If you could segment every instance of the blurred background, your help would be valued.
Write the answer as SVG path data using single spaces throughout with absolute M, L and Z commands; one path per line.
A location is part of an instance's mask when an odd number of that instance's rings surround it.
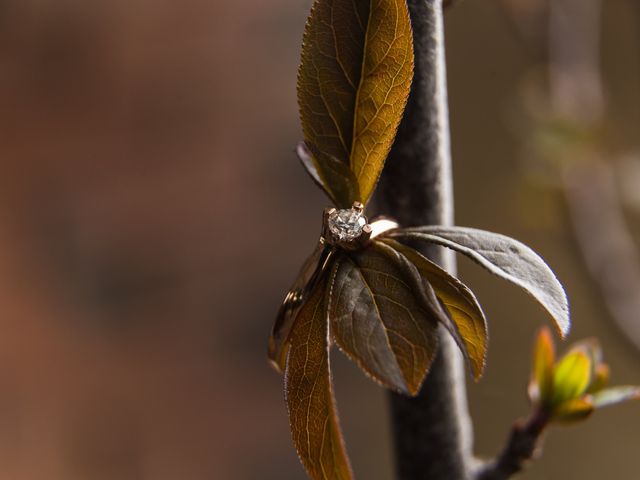
M 280 377 L 266 365 L 266 341 L 277 308 L 300 265 L 318 237 L 322 209 L 328 202 L 297 163 L 292 150 L 301 135 L 294 92 L 299 46 L 310 0 L 231 1 L 213 0 L 0 0 L 0 479 L 23 480 L 268 480 L 305 478 L 290 441 Z M 594 335 L 601 339 L 616 384 L 640 383 L 640 285 L 636 245 L 640 245 L 640 6 L 637 0 L 554 0 L 551 9 L 547 0 L 463 0 L 447 11 L 446 23 L 457 224 L 506 233 L 528 243 L 546 258 L 567 288 L 575 319 L 571 340 Z M 491 340 L 486 377 L 468 386 L 479 455 L 489 456 L 499 450 L 513 420 L 529 412 L 525 393 L 533 334 L 547 318 L 524 294 L 461 260 L 460 275 L 476 292 L 490 320 Z M 636 479 L 640 442 L 640 404 L 627 404 L 597 413 L 583 425 L 550 431 L 543 456 L 522 479 Z M 358 479 L 389 480 L 392 472 L 385 393 L 335 353 L 336 389 L 347 441 Z

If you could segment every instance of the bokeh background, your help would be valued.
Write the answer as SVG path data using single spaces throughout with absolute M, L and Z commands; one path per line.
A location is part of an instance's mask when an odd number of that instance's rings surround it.
M 271 480 L 305 478 L 290 441 L 280 377 L 266 365 L 266 340 L 279 302 L 318 235 L 321 209 L 328 203 L 295 160 L 292 149 L 301 136 L 294 92 L 299 45 L 310 0 L 109 0 L 0 0 L 0 480 Z M 528 150 L 530 117 L 526 110 L 530 79 L 539 77 L 544 57 L 536 46 L 545 2 L 464 0 L 446 13 L 446 26 L 457 223 L 509 234 L 530 244 L 548 260 L 568 289 L 575 325 L 571 338 L 600 337 L 616 383 L 640 383 L 640 352 L 613 323 L 578 250 L 563 195 L 551 182 L 542 180 Z M 486 378 L 468 385 L 478 453 L 487 457 L 499 449 L 512 421 L 528 412 L 525 392 L 533 333 L 547 319 L 525 295 L 461 260 L 461 277 L 475 289 L 490 319 L 491 340 Z M 599 412 L 583 425 L 550 431 L 543 458 L 531 467 L 523 479 L 636 479 L 640 446 L 640 404 Z M 607 151 L 633 159 L 640 132 L 640 19 L 637 0 L 606 0 L 602 13 L 602 70 L 606 103 Z M 359 479 L 390 480 L 392 471 L 385 394 L 336 353 L 336 390 L 350 453 Z M 632 232 L 640 233 L 640 210 L 630 201 L 623 210 Z

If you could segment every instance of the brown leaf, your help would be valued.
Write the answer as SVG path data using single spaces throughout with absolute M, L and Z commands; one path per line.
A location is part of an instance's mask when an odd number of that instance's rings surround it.
M 350 169 L 349 165 L 330 155 L 322 152 L 314 145 L 309 145 L 308 150 L 312 157 L 302 162 L 309 173 L 314 177 L 318 178 L 318 183 L 336 205 L 341 208 L 347 208 L 351 207 L 354 201 L 360 197 L 357 179 Z M 322 176 L 316 169 L 315 176 L 312 171 L 317 163 L 322 165 Z M 315 162 L 316 158 L 320 162 Z M 311 164 L 307 163 L 310 159 Z
M 331 291 L 330 310 L 331 334 L 337 345 L 367 373 L 387 387 L 411 395 L 417 394 L 437 352 L 437 322 L 432 312 L 426 310 L 406 270 L 411 264 L 402 264 L 402 259 L 387 246 L 374 242 L 364 250 L 342 258 L 336 267 L 335 280 Z
M 413 41 L 406 0 L 316 0 L 305 29 L 298 81 L 298 98 L 305 141 L 311 151 L 320 177 L 326 189 L 334 192 L 333 196 L 345 207 L 356 201 L 366 204 L 372 193 L 392 144 L 405 107 L 413 75 Z M 329 159 L 337 159 L 350 167 L 358 183 L 358 197 L 347 199 L 336 193 L 330 178 Z
M 353 477 L 345 449 L 338 421 L 330 374 L 327 310 L 327 279 L 317 285 L 300 310 L 290 334 L 290 346 L 287 357 L 285 373 L 285 396 L 288 409 L 293 441 L 301 461 L 312 479 L 317 480 L 351 480 Z
M 389 231 L 383 235 L 390 237 L 420 240 L 441 245 L 454 250 L 467 256 L 492 273 L 520 287 L 534 298 L 547 312 L 554 322 L 560 336 L 566 336 L 570 328 L 569 305 L 564 289 L 549 267 L 540 256 L 527 246 L 507 236 L 476 229 L 461 227 L 424 226 Z
M 413 40 L 406 0 L 372 0 L 362 73 L 357 96 L 353 144 L 350 158 L 352 170 L 357 177 L 363 204 L 367 201 L 373 192 L 396 134 L 397 129 L 405 108 L 413 77 Z
M 283 371 L 285 367 L 289 337 L 294 321 L 310 292 L 320 279 L 323 273 L 331 263 L 333 252 L 325 243 L 318 243 L 314 251 L 303 265 L 290 290 L 287 294 L 277 314 L 268 343 L 268 356 L 274 368 L 278 371 Z
M 383 241 L 406 257 L 418 270 L 420 274 L 433 288 L 437 297 L 441 301 L 455 325 L 456 329 L 462 340 L 463 353 L 469 358 L 474 377 L 478 380 L 483 373 L 486 357 L 488 338 L 486 318 L 473 292 L 465 285 L 436 264 L 432 262 L 415 250 L 397 242 L 388 239 Z

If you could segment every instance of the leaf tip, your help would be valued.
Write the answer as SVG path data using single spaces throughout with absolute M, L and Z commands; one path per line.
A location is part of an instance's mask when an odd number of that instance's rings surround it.
M 484 374 L 483 370 L 482 372 L 474 372 L 472 377 L 475 383 L 479 383 L 482 379 Z
M 471 371 L 473 380 L 477 383 L 483 378 L 486 366 L 486 358 L 487 346 L 486 344 L 482 354 L 482 358 L 479 358 L 472 361 L 470 358 Z
M 556 277 L 557 284 L 562 293 L 561 302 L 561 306 L 560 311 L 558 317 L 554 316 L 554 323 L 555 323 L 560 337 L 564 340 L 568 335 L 571 329 L 571 325 L 570 308 L 568 297 L 566 292 L 564 288 Z

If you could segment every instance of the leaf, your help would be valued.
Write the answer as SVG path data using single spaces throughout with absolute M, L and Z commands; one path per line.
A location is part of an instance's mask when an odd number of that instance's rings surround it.
M 605 388 L 609 381 L 610 373 L 610 369 L 608 365 L 600 362 L 592 372 L 592 380 L 590 385 L 586 393 L 595 393 L 600 391 Z
M 301 461 L 312 479 L 317 480 L 351 480 L 353 477 L 345 449 L 339 425 L 332 388 L 329 360 L 329 350 L 327 314 L 327 280 L 317 285 L 300 310 L 290 334 L 290 348 L 287 355 L 285 374 L 285 397 L 288 409 L 293 441 Z
M 556 422 L 570 423 L 586 419 L 593 412 L 594 407 L 590 401 L 580 398 L 574 398 L 576 399 L 569 400 L 562 403 L 555 408 L 552 413 L 552 420 Z
M 553 377 L 553 391 L 551 404 L 558 405 L 566 401 L 577 398 L 584 394 L 589 385 L 591 378 L 591 362 L 589 357 L 582 350 L 578 350 L 567 353 L 556 366 Z
M 310 292 L 320 279 L 323 273 L 331 263 L 333 251 L 323 243 L 318 243 L 313 253 L 307 258 L 278 312 L 268 343 L 268 356 L 274 368 L 278 371 L 284 371 L 288 345 L 288 340 L 294 321 Z
M 539 332 L 534 350 L 533 371 L 529 391 L 530 400 L 534 403 L 540 403 L 545 405 L 550 402 L 553 389 L 555 350 L 551 334 L 548 328 L 544 327 Z
M 459 227 L 425 226 L 390 231 L 386 235 L 391 237 L 415 239 L 435 243 L 452 249 L 467 256 L 494 274 L 520 287 L 528 293 L 548 312 L 561 336 L 565 337 L 570 328 L 569 308 L 567 298 L 562 286 L 544 260 L 526 245 L 506 236 L 476 229 Z
M 640 387 L 634 386 L 621 386 L 617 387 L 613 387 L 602 390 L 591 395 L 591 400 L 595 408 L 600 408 L 617 404 L 631 400 L 640 400 Z
M 371 234 L 370 239 L 372 240 L 390 230 L 398 228 L 398 223 L 391 219 L 383 216 L 378 216 L 375 220 L 369 223 L 371 230 Z
M 487 323 L 483 312 L 473 292 L 465 285 L 436 264 L 425 257 L 415 250 L 392 240 L 388 239 L 382 240 L 399 253 L 405 256 L 418 270 L 420 274 L 434 290 L 437 297 L 444 306 L 454 323 L 455 327 L 463 342 L 462 351 L 469 357 L 472 370 L 475 378 L 479 379 L 482 375 L 486 359 L 486 354 L 488 343 Z
M 355 175 L 359 189 L 358 197 L 349 199 L 346 205 L 358 200 L 365 205 L 372 193 L 392 144 L 407 101 L 413 75 L 413 41 L 406 0 L 315 0 L 304 34 L 301 63 L 298 76 L 298 98 L 305 141 L 312 151 L 315 165 L 324 186 L 333 192 L 332 198 L 338 197 L 331 179 L 329 159 L 336 159 L 348 166 Z
M 312 145 L 302 151 L 299 146 L 297 150 L 297 154 L 303 165 L 312 178 L 325 192 L 339 208 L 350 208 L 356 198 L 360 198 L 357 181 L 349 166 L 334 157 L 321 152 L 314 146 Z M 321 159 L 324 166 L 324 178 L 321 178 L 316 168 L 313 159 Z M 300 143 L 304 146 L 304 141 Z
M 312 155 L 310 151 L 304 142 L 299 142 L 296 148 L 296 155 L 305 169 L 312 179 L 320 188 L 324 190 L 327 195 L 331 198 L 332 197 L 332 193 L 324 183 L 319 174 L 313 161 Z
M 373 192 L 393 142 L 406 105 L 413 77 L 413 38 L 406 0 L 372 0 L 366 39 L 366 47 L 357 97 L 355 117 L 355 128 L 350 159 L 351 168 L 357 177 L 362 196 L 362 203 L 366 203 Z
M 591 378 L 590 384 L 585 393 L 593 393 L 603 389 L 608 382 L 609 376 L 609 368 L 606 364 L 602 363 L 603 359 L 603 355 L 601 346 L 597 338 L 587 338 L 573 344 L 571 350 L 572 351 L 582 351 L 589 357 L 591 364 L 591 370 L 590 374 Z
M 603 355 L 601 346 L 599 340 L 596 338 L 587 338 L 574 343 L 572 346 L 572 350 L 581 350 L 585 352 L 589 357 L 591 361 L 594 368 L 598 365 L 602 363 L 603 359 Z
M 336 344 L 366 372 L 386 387 L 411 395 L 416 395 L 432 363 L 437 351 L 436 322 L 431 312 L 426 311 L 423 302 L 414 294 L 414 288 L 402 267 L 389 256 L 395 254 L 389 247 L 373 243 L 365 250 L 342 258 L 338 264 L 331 293 L 330 308 L 331 333 Z

